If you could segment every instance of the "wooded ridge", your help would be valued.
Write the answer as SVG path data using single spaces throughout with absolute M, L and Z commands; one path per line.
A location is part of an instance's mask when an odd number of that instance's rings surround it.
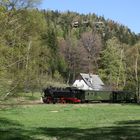
M 39 90 L 49 85 L 55 85 L 59 86 L 60 83 L 69 84 L 73 82 L 77 77 L 79 73 L 90 73 L 99 74 L 104 82 L 115 90 L 129 90 L 133 91 L 139 96 L 140 90 L 140 36 L 132 32 L 129 28 L 118 23 L 95 14 L 88 14 L 86 15 L 68 11 L 67 12 L 51 11 L 32 9 L 30 8 L 36 3 L 30 3 L 23 5 L 19 4 L 14 6 L 8 5 L 1 0 L 0 9 L 0 97 L 10 92 L 15 93 L 25 91 L 34 91 Z

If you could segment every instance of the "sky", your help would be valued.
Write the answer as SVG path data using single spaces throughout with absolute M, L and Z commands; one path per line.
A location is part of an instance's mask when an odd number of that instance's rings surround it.
M 115 21 L 116 22 L 124 25 L 131 29 L 131 31 L 137 33 L 135 34 L 140 33 L 140 0 L 42 0 L 42 4 L 40 6 L 41 9 L 52 10 L 57 10 L 61 12 L 63 12 L 67 11 L 67 10 L 85 14 L 92 13 L 94 13 L 98 15 L 99 16 L 104 16 L 106 20 L 107 19 L 110 19 Z

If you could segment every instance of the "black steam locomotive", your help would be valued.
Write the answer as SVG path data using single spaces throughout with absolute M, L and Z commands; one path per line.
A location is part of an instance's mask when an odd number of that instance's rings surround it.
M 50 87 L 43 89 L 43 91 L 44 94 L 42 98 L 44 103 L 48 103 L 46 104 L 53 103 L 80 103 L 97 102 L 110 102 L 114 103 L 123 102 L 135 102 L 136 100 L 135 96 L 132 92 L 124 91 L 99 91 L 87 90 L 83 90 L 73 87 L 59 88 L 53 87 Z
M 79 103 L 81 102 L 81 98 L 80 97 L 83 93 L 83 91 L 76 88 L 66 87 L 68 88 L 62 88 L 51 87 L 47 88 L 43 90 L 44 96 L 42 98 L 44 103 Z

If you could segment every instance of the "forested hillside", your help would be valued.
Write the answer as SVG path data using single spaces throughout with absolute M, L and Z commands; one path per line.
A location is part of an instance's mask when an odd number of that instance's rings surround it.
M 48 85 L 51 85 L 59 83 L 70 84 L 74 81 L 80 72 L 99 74 L 105 83 L 114 89 L 121 90 L 130 90 L 135 91 L 138 95 L 140 92 L 140 49 L 139 36 L 134 33 L 128 28 L 114 21 L 100 17 L 95 14 L 87 14 L 89 15 L 80 14 L 68 11 L 67 12 L 51 11 L 32 9 L 29 7 L 33 5 L 23 5 L 17 4 L 11 6 L 6 3 L 1 3 L 0 8 L 0 95 L 2 96 L 6 94 L 24 91 L 33 91 L 38 90 Z

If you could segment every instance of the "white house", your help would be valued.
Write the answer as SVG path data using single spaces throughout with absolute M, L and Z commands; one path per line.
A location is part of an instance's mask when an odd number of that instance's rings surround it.
M 90 74 L 80 73 L 80 78 L 73 83 L 73 86 L 78 88 L 79 89 L 87 90 L 91 90 L 100 91 L 98 90 L 103 91 L 104 89 L 104 84 L 98 75 Z

